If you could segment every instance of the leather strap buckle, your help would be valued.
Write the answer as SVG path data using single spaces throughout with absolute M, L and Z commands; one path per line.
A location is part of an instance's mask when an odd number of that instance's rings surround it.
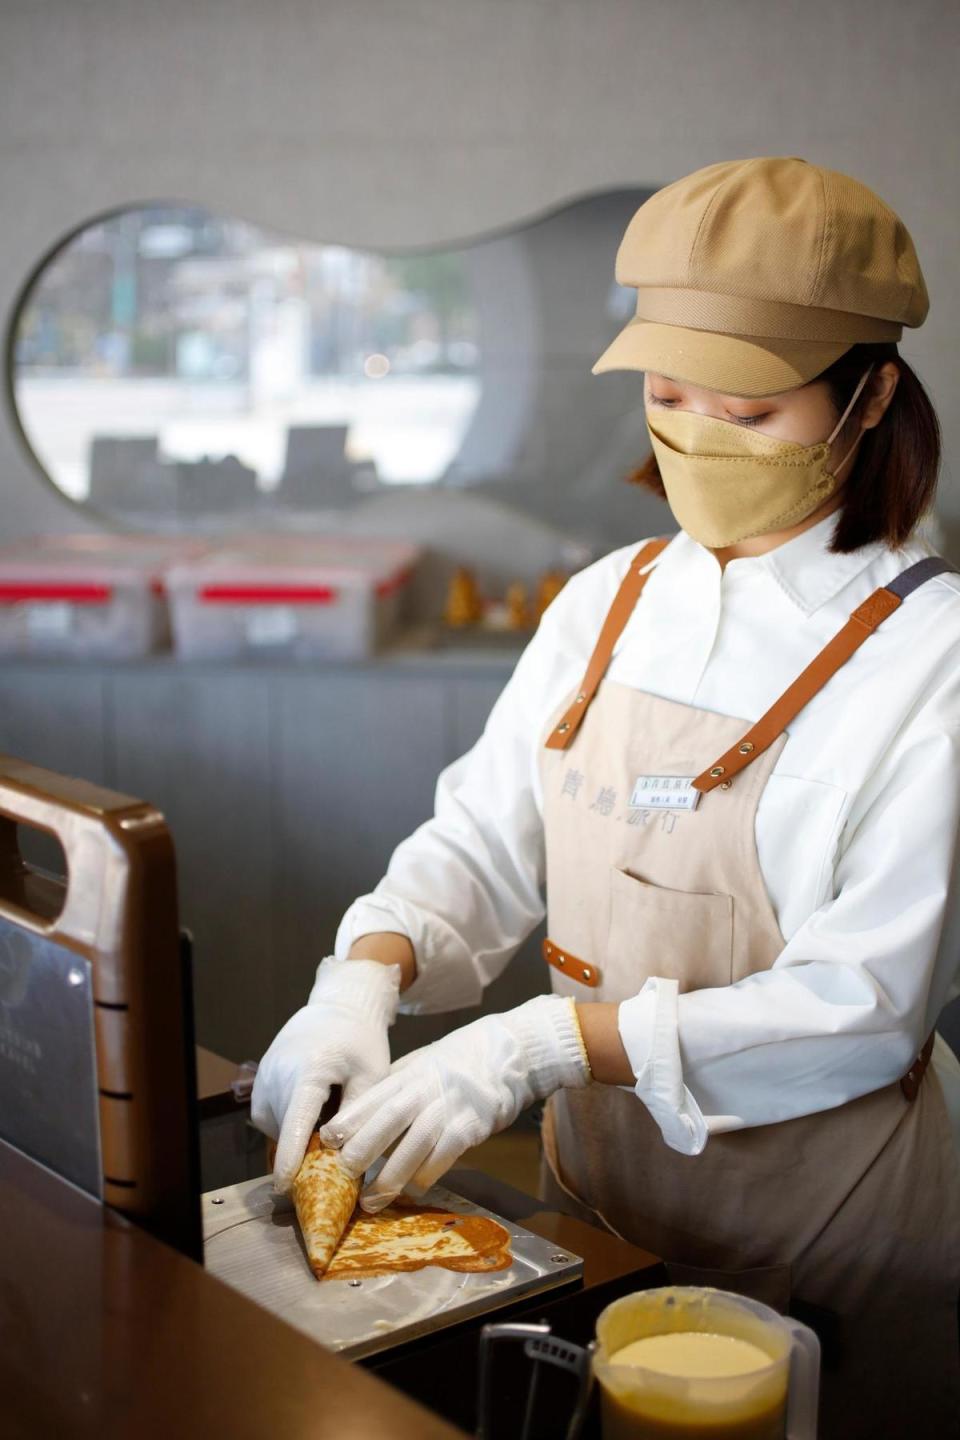
M 598 967 L 587 963 L 563 949 L 547 938 L 543 941 L 542 948 L 543 957 L 547 962 L 561 973 L 568 976 L 589 988 L 595 988 L 599 985 L 601 976 Z

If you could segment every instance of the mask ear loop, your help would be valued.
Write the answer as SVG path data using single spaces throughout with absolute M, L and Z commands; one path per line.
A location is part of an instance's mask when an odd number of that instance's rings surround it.
M 861 378 L 847 407 L 826 443 L 829 446 L 841 430 L 847 418 L 851 412 L 867 380 L 873 367 L 872 361 Z M 862 437 L 862 430 L 842 459 L 835 467 L 832 473 L 835 478 L 853 452 Z

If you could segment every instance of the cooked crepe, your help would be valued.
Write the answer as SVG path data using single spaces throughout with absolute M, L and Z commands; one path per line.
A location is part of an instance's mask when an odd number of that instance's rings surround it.
M 466 1215 L 432 1207 L 416 1206 L 401 1198 L 373 1216 L 359 1211 L 347 1227 L 339 1246 L 325 1273 L 327 1280 L 368 1277 L 435 1266 L 462 1272 L 492 1272 L 508 1268 L 512 1262 L 509 1231 L 487 1216 Z
M 315 1131 L 311 1136 L 304 1159 L 293 1183 L 292 1192 L 297 1216 L 311 1269 L 318 1280 L 325 1274 L 356 1206 L 361 1180 L 353 1178 L 343 1166 L 337 1151 L 324 1146 Z

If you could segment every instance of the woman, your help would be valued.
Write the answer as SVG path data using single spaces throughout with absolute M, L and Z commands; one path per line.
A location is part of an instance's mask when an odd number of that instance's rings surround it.
M 927 294 L 911 240 L 899 218 L 860 182 L 789 156 L 713 164 L 660 190 L 634 215 L 617 255 L 617 280 L 637 288 L 637 313 L 593 369 L 639 369 L 653 454 L 638 477 L 665 495 L 682 529 L 672 540 L 627 545 L 578 574 L 548 610 L 472 750 L 440 775 L 435 816 L 397 849 L 384 880 L 349 909 L 309 998 L 264 1056 L 254 1094 L 254 1120 L 279 1139 L 275 1183 L 286 1189 L 332 1083 L 345 1085 L 342 1109 L 321 1132 L 358 1174 L 397 1142 L 363 1202 L 375 1210 L 409 1181 L 428 1186 L 467 1148 L 512 1122 L 525 1105 L 549 1096 L 544 1129 L 548 1195 L 666 1257 L 676 1280 L 712 1283 L 827 1316 L 839 1360 L 823 1370 L 825 1436 L 953 1435 L 957 1413 L 957 1296 L 960 1277 L 960 1168 L 929 1040 L 956 966 L 946 929 L 960 807 L 960 580 L 912 534 L 932 498 L 939 456 L 937 419 L 894 341 L 927 315 Z M 442 1011 L 473 1003 L 545 913 L 552 994 L 477 1021 L 389 1067 L 387 1032 L 403 989 L 405 1009 Z

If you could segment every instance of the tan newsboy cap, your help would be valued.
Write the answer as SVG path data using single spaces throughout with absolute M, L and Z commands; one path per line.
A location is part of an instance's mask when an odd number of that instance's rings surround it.
M 818 375 L 856 342 L 898 341 L 904 326 L 918 327 L 928 314 L 929 300 L 913 242 L 903 222 L 874 192 L 856 179 L 794 157 L 758 157 L 711 164 L 658 190 L 633 215 L 616 255 L 616 281 L 637 290 L 637 312 L 593 366 L 593 374 L 616 369 L 648 370 L 731 395 L 763 396 L 794 388 Z

